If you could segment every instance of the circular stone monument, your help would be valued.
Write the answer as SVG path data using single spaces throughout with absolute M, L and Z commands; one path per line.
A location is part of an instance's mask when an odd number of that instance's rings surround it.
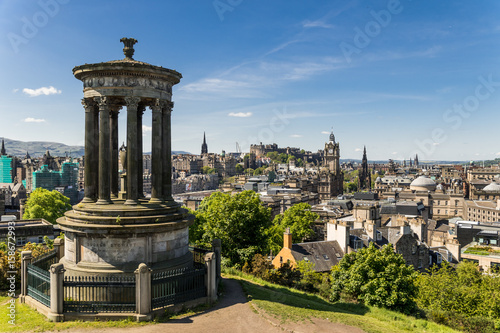
M 84 199 L 57 221 L 65 234 L 65 253 L 61 260 L 66 270 L 66 275 L 102 275 L 122 273 L 133 273 L 140 263 L 145 263 L 154 271 L 193 266 L 192 255 L 188 248 L 188 228 L 195 218 L 172 199 L 171 186 L 171 132 L 172 86 L 178 83 L 183 76 L 177 71 L 133 60 L 135 39 L 123 37 L 125 59 L 121 60 L 77 66 L 72 70 L 75 77 L 83 82 L 84 97 L 82 101 L 85 111 L 85 145 L 84 168 L 85 175 Z M 148 108 L 152 113 L 151 198 L 144 198 L 143 189 L 142 115 Z M 126 115 L 126 148 L 118 149 L 118 114 L 123 107 Z M 119 175 L 119 156 L 126 171 Z M 122 187 L 119 192 L 119 179 Z

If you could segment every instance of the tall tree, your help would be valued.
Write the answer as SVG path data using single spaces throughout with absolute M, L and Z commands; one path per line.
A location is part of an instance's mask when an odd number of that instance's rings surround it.
M 252 191 L 244 191 L 234 195 L 228 193 L 216 192 L 209 197 L 204 199 L 196 212 L 196 217 L 190 241 L 196 245 L 209 246 L 213 239 L 221 239 L 222 247 L 222 255 L 230 260 L 230 264 L 235 265 L 240 265 L 252 258 L 255 253 L 263 252 L 267 243 L 265 230 L 271 225 L 270 216 L 270 209 L 266 208 L 262 205 L 258 195 Z
M 70 199 L 59 192 L 55 190 L 51 191 L 41 188 L 36 188 L 30 195 L 26 203 L 23 218 L 26 219 L 35 219 L 42 218 L 54 224 L 56 223 L 57 218 L 62 217 L 64 213 L 72 208 L 69 203 Z
M 283 245 L 283 234 L 287 228 L 290 228 L 293 243 L 298 243 L 314 236 L 313 224 L 319 217 L 319 215 L 311 211 L 311 206 L 306 203 L 299 203 L 286 210 L 283 214 L 279 214 L 274 218 L 272 227 L 268 230 L 269 238 L 269 247 L 275 255 L 280 251 Z
M 357 300 L 367 305 L 372 305 L 398 311 L 407 313 L 412 312 L 415 308 L 414 298 L 416 294 L 417 290 L 415 283 L 418 273 L 414 271 L 413 267 L 406 265 L 405 261 L 401 255 L 395 253 L 391 244 L 385 245 L 379 251 L 372 242 L 368 248 L 364 248 L 356 252 L 346 254 L 339 264 L 332 269 L 332 287 L 331 300 L 336 301 L 340 299 L 341 294 Z

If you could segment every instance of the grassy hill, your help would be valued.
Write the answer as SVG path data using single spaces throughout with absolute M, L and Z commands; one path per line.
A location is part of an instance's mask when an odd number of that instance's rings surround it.
M 273 284 L 235 270 L 225 270 L 229 277 L 239 279 L 250 303 L 256 307 L 258 312 L 265 316 L 270 316 L 271 320 L 277 322 L 286 329 L 287 324 L 301 322 L 314 322 L 315 319 L 326 320 L 332 323 L 339 323 L 360 328 L 366 332 L 380 333 L 395 332 L 431 332 L 436 333 L 443 332 L 459 332 L 448 327 L 425 320 L 404 315 L 393 311 L 351 303 L 330 303 L 315 295 L 309 294 L 289 288 Z

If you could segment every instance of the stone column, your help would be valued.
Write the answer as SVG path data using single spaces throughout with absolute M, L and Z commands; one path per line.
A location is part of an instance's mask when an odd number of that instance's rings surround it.
M 27 296 L 27 291 L 28 279 L 27 266 L 30 262 L 31 264 L 32 256 L 32 251 L 22 251 L 21 254 L 21 282 L 20 301 L 24 304 L 25 296 Z
M 138 203 L 138 179 L 137 181 L 138 173 L 137 157 L 138 153 L 137 141 L 138 129 L 138 106 L 140 101 L 140 97 L 125 97 L 127 108 L 127 199 L 125 204 L 134 205 Z
M 152 270 L 148 268 L 147 264 L 141 263 L 135 271 L 136 281 L 136 310 L 137 314 L 141 316 L 150 315 L 151 311 L 151 301 L 152 297 L 151 292 L 151 274 Z
M 64 238 L 56 238 L 54 241 L 54 249 L 56 249 L 56 254 L 57 260 L 60 260 L 64 255 L 65 251 Z
M 63 313 L 63 309 L 64 291 L 63 287 L 64 273 L 64 267 L 62 263 L 61 263 L 51 265 L 50 270 L 50 311 L 47 316 L 49 320 L 56 322 L 63 321 L 64 316 Z
M 216 267 L 215 253 L 209 252 L 204 257 L 206 269 L 206 279 L 207 297 L 210 304 L 214 303 L 217 299 L 217 285 L 216 270 L 215 265 Z
M 99 198 L 96 204 L 109 204 L 113 202 L 110 199 L 110 173 L 111 175 L 110 166 L 111 166 L 110 159 L 110 114 L 109 101 L 107 97 L 94 97 L 95 101 L 98 103 L 100 115 L 99 136 L 99 187 L 98 192 Z
M 216 264 L 216 273 L 217 285 L 221 278 L 221 240 L 219 239 L 213 239 L 212 244 L 212 250 L 215 254 Z
M 162 148 L 163 144 L 162 121 L 163 115 L 161 103 L 160 99 L 156 99 L 154 105 L 150 107 L 152 110 L 152 153 L 151 160 L 152 164 L 151 177 L 152 187 L 150 203 L 159 203 L 163 201 L 163 189 L 162 176 L 164 171 L 162 162 L 164 159 Z
M 173 103 L 166 101 L 163 108 L 163 121 L 162 125 L 163 129 L 162 138 L 162 142 L 163 168 L 162 180 L 163 182 L 163 199 L 166 201 L 173 201 L 172 194 L 172 169 L 171 146 L 171 112 L 173 107 Z
M 139 106 L 138 111 L 137 134 L 138 132 L 137 138 L 137 142 L 138 148 L 137 152 L 138 170 L 137 187 L 138 185 L 138 198 L 144 198 L 143 179 L 144 170 L 143 163 L 143 134 L 142 136 L 143 115 L 145 111 L 145 106 Z
M 111 158 L 111 175 L 110 184 L 111 198 L 116 199 L 118 198 L 118 180 L 119 182 L 118 173 L 119 166 L 118 159 L 118 153 L 119 155 L 118 146 L 119 145 L 118 138 L 118 122 L 119 106 L 114 106 L 110 112 L 110 126 L 111 140 L 110 144 Z
M 96 156 L 93 155 L 97 152 L 96 145 L 97 147 L 97 141 L 95 141 L 95 133 L 98 129 L 95 125 L 95 117 L 96 113 L 95 106 L 95 102 L 89 98 L 82 99 L 82 104 L 85 109 L 85 145 L 84 168 L 84 196 L 83 203 L 88 203 L 95 202 L 97 195 L 97 167 L 94 163 Z
M 99 110 L 96 104 L 94 116 L 94 142 L 93 149 L 92 160 L 91 164 L 93 165 L 92 170 L 92 175 L 93 183 L 95 187 L 95 193 L 94 202 L 97 201 L 98 197 L 99 175 L 99 133 Z

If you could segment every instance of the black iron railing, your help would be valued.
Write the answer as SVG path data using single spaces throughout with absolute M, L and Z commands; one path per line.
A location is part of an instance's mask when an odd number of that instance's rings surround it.
M 153 310 L 168 306 L 168 305 L 180 303 L 207 296 L 205 282 L 206 269 L 203 265 L 202 267 L 176 269 L 152 274 L 151 279 L 152 297 L 152 301 L 151 305 Z
M 114 276 L 98 277 L 66 276 L 63 283 L 64 291 L 64 301 L 63 306 L 64 312 L 78 312 L 87 313 L 110 312 L 136 312 L 136 287 L 135 276 Z
M 43 304 L 48 307 L 50 307 L 50 274 L 48 270 L 45 270 L 32 264 L 28 264 L 27 267 L 28 282 L 27 287 L 27 294 L 37 301 Z

